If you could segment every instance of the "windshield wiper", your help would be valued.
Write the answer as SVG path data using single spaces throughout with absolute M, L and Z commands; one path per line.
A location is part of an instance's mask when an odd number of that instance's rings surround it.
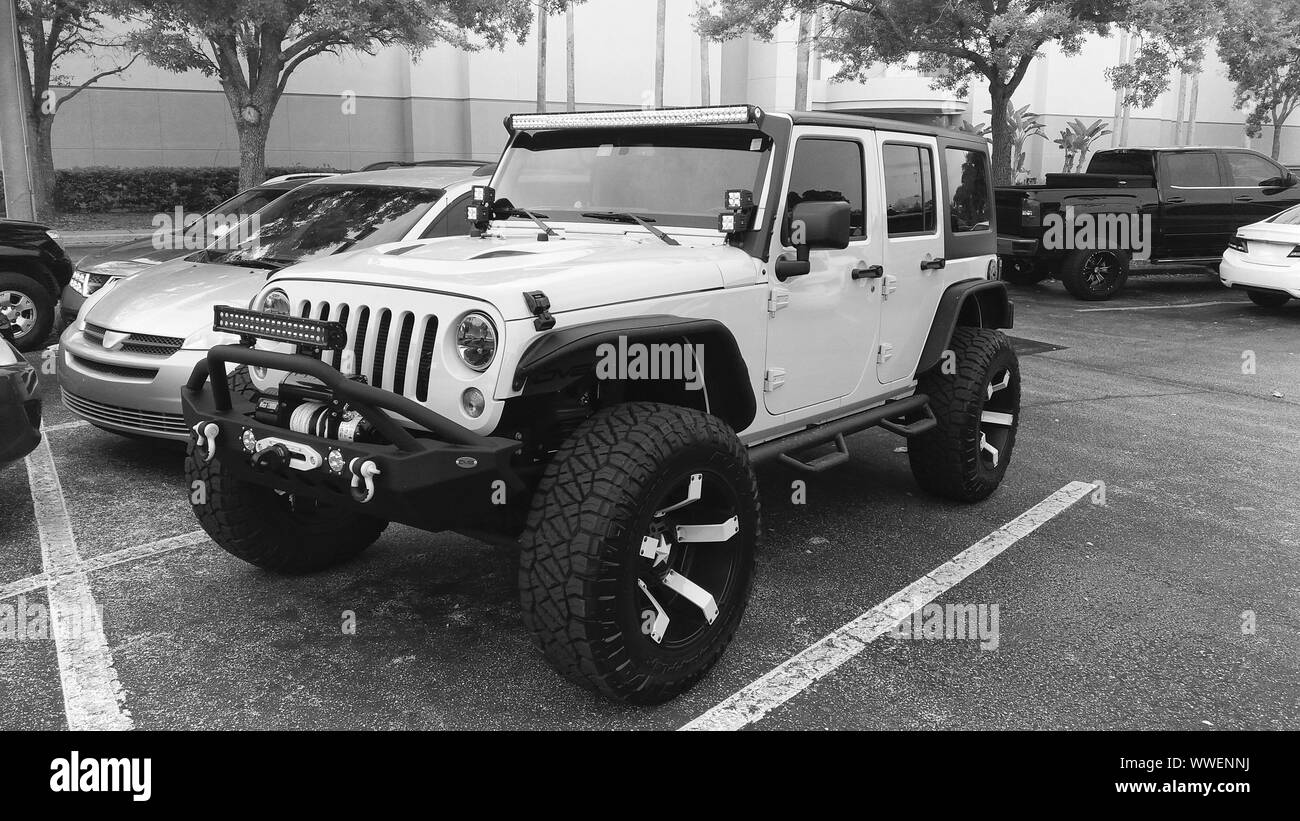
M 611 221 L 638 224 L 667 244 L 679 247 L 680 243 L 664 232 L 651 224 L 653 220 L 630 213 L 622 212 L 586 212 L 580 216 Z
M 235 259 L 221 258 L 207 261 L 217 264 L 229 265 L 239 267 L 257 268 L 267 270 L 277 271 L 292 263 L 289 261 L 282 261 L 267 259 Z
M 498 215 L 507 218 L 511 216 L 529 218 L 549 236 L 560 236 L 557 232 L 543 221 L 548 216 L 524 209 L 511 206 L 501 208 L 494 209 L 494 216 Z

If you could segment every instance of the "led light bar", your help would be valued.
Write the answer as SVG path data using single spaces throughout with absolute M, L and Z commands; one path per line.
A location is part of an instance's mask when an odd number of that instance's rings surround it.
M 549 114 L 517 114 L 506 117 L 506 127 L 510 132 L 567 128 L 597 128 L 639 126 L 712 125 L 760 123 L 763 116 L 761 108 L 750 105 L 708 107 L 618 110 L 614 111 L 568 112 Z
M 339 323 L 255 311 L 219 305 L 214 307 L 214 331 L 232 333 L 248 338 L 259 338 L 273 341 L 292 343 L 322 350 L 340 350 L 346 345 L 347 337 L 346 329 Z

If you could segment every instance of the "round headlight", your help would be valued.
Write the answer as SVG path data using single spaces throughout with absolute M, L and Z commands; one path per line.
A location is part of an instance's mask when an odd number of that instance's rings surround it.
M 289 299 L 283 290 L 276 289 L 267 293 L 262 300 L 261 309 L 263 312 L 287 316 L 291 313 Z
M 497 334 L 494 325 L 485 314 L 475 312 L 466 315 L 459 323 L 456 332 L 456 342 L 458 355 L 467 366 L 476 371 L 484 371 L 492 364 L 497 348 Z

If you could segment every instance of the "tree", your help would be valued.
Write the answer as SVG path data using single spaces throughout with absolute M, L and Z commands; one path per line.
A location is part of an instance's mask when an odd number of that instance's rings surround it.
M 469 49 L 502 45 L 511 34 L 522 43 L 530 28 L 536 3 L 523 0 L 140 0 L 117 4 L 144 19 L 148 25 L 130 38 L 152 64 L 178 72 L 195 70 L 217 79 L 225 93 L 238 135 L 241 159 L 240 184 L 243 188 L 263 181 L 267 135 L 278 103 L 293 72 L 320 54 L 353 51 L 372 53 L 382 46 L 398 45 L 417 55 L 439 42 Z M 541 0 L 541 7 L 559 6 L 549 0 Z M 340 88 L 346 106 L 349 91 Z
M 1273 125 L 1271 156 L 1276 160 L 1280 156 L 1282 127 L 1300 103 L 1300 0 L 1277 0 L 1270 2 L 1255 0 L 1240 0 L 1227 7 L 1225 25 L 1217 37 L 1217 52 L 1227 68 L 1227 76 L 1235 85 L 1235 107 L 1247 111 L 1246 132 L 1253 137 L 1259 136 L 1264 125 Z
M 1103 120 L 1097 119 L 1090 125 L 1085 125 L 1081 119 L 1077 118 L 1060 132 L 1060 137 L 1052 141 L 1064 150 L 1065 156 L 1063 172 L 1070 173 L 1077 167 L 1081 173 L 1086 166 L 1087 156 L 1094 142 L 1102 137 L 1112 133 Z
M 1115 24 L 1145 30 L 1150 19 L 1155 30 L 1146 47 L 1176 63 L 1190 59 L 1186 53 L 1197 36 L 1204 36 L 1195 22 L 1197 10 L 1209 8 L 1215 0 L 950 0 L 940 3 L 929 0 L 729 0 L 712 3 L 696 24 L 713 39 L 730 39 L 750 30 L 770 40 L 776 27 L 800 13 L 821 10 L 823 22 L 817 39 L 820 51 L 841 65 L 837 80 L 861 80 L 873 64 L 901 64 L 917 54 L 919 70 L 933 76 L 932 86 L 964 93 L 976 78 L 986 84 L 992 103 L 992 165 L 995 182 L 1007 185 L 1013 178 L 1013 139 L 1007 114 L 1012 97 L 1041 48 L 1052 42 L 1065 54 L 1076 54 L 1088 35 L 1105 35 Z M 1145 63 L 1129 71 L 1154 88 L 1168 83 L 1168 74 L 1148 78 Z
M 102 2 L 75 2 L 71 0 L 20 0 L 17 4 L 17 17 L 20 34 L 20 84 L 28 121 L 30 163 L 33 170 L 33 191 L 37 213 L 45 216 L 54 212 L 55 170 L 53 160 L 52 137 L 56 115 L 63 105 L 100 80 L 123 72 L 139 57 L 138 53 L 129 57 L 120 50 L 121 42 L 101 40 L 101 18 L 110 11 L 109 4 Z M 121 54 L 122 59 L 106 61 L 83 80 L 59 74 L 59 63 L 72 55 L 100 57 Z
M 539 6 L 537 13 L 536 31 L 537 47 L 536 110 L 544 113 L 547 109 L 547 67 L 548 45 L 548 9 L 544 6 Z

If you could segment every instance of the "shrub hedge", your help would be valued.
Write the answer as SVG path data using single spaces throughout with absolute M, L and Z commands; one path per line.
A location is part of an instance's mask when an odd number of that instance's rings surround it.
M 62 212 L 87 213 L 136 212 L 169 212 L 179 205 L 189 211 L 207 211 L 238 192 L 239 169 L 223 167 L 147 167 L 139 168 L 87 167 L 56 171 L 55 206 Z M 289 173 L 320 171 L 332 172 L 337 169 L 297 167 L 293 168 L 267 168 L 267 178 Z M 0 204 L 3 204 L 3 179 L 0 177 Z

